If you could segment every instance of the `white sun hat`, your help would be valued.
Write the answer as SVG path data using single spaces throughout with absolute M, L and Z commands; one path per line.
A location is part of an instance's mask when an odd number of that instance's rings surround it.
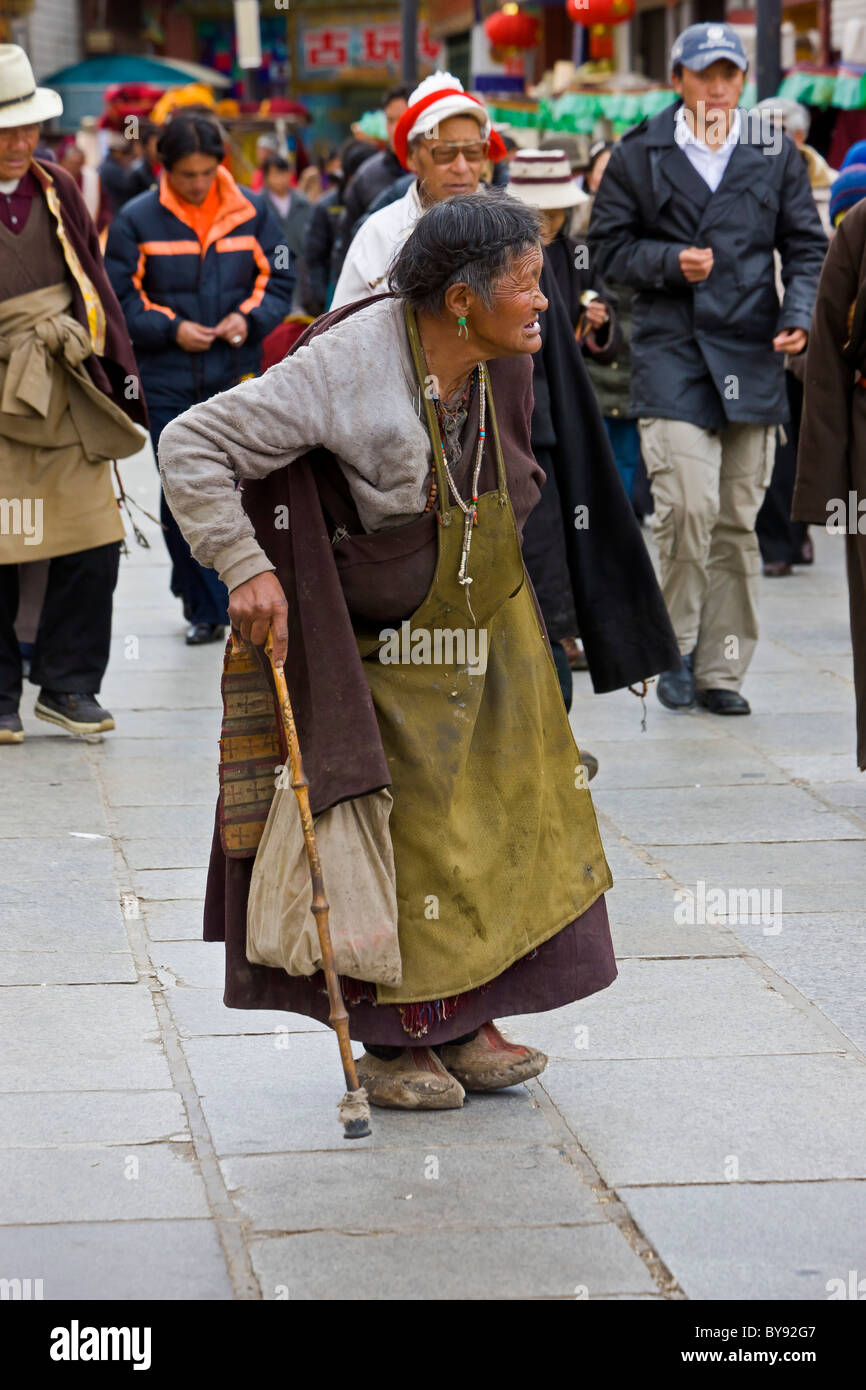
M 548 150 L 522 149 L 512 154 L 509 164 L 509 182 L 506 190 L 508 194 L 533 207 L 542 210 L 564 209 L 573 207 L 584 200 L 584 196 L 574 183 L 567 154 L 560 150 Z
M 40 123 L 63 113 L 63 104 L 59 93 L 50 89 L 37 87 L 31 65 L 26 53 L 20 46 L 12 44 L 0 44 L 0 129 Z

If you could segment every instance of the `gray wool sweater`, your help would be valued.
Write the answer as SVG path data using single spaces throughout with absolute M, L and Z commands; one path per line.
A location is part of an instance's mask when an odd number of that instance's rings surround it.
M 264 373 L 187 410 L 164 429 L 159 442 L 159 463 L 167 501 L 198 562 L 215 569 L 229 590 L 273 566 L 256 540 L 235 485 L 238 479 L 259 479 L 319 445 L 336 455 L 347 479 L 362 525 L 369 532 L 405 524 L 424 510 L 432 452 L 400 301 L 386 298 L 364 308 L 317 337 Z

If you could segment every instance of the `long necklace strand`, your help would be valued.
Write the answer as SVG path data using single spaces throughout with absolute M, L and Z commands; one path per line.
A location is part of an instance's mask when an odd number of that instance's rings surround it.
M 464 501 L 457 487 L 448 462 L 445 446 L 440 437 L 440 445 L 443 466 L 452 492 L 457 504 L 464 514 L 464 534 L 461 552 L 461 562 L 458 574 L 458 582 L 465 588 L 473 582 L 467 571 L 473 529 L 478 523 L 478 489 L 486 432 L 485 428 L 486 412 L 486 390 L 484 374 L 477 368 L 479 383 L 479 431 L 475 465 L 472 477 L 470 502 Z

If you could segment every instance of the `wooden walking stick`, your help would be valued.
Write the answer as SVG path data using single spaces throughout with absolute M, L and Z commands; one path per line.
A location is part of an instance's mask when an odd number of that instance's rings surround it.
M 298 735 L 284 671 L 273 662 L 273 633 L 271 629 L 268 635 L 265 649 L 271 664 L 288 748 L 292 778 L 291 785 L 297 797 L 313 891 L 312 911 L 315 918 L 330 1006 L 329 1022 L 337 1035 L 347 1091 L 337 1109 L 344 1128 L 344 1137 L 352 1139 L 370 1136 L 370 1111 L 366 1091 L 359 1087 L 349 1036 L 348 1018 L 337 975 L 329 926 L 329 905 L 326 897 L 309 798 L 309 783 L 304 773 Z

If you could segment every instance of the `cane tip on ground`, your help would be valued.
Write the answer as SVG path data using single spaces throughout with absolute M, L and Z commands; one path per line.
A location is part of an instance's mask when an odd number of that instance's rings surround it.
M 355 1091 L 347 1091 L 338 1105 L 338 1116 L 344 1127 L 344 1137 L 348 1139 L 364 1138 L 371 1134 L 370 1121 L 370 1110 L 366 1090 L 362 1087 Z

